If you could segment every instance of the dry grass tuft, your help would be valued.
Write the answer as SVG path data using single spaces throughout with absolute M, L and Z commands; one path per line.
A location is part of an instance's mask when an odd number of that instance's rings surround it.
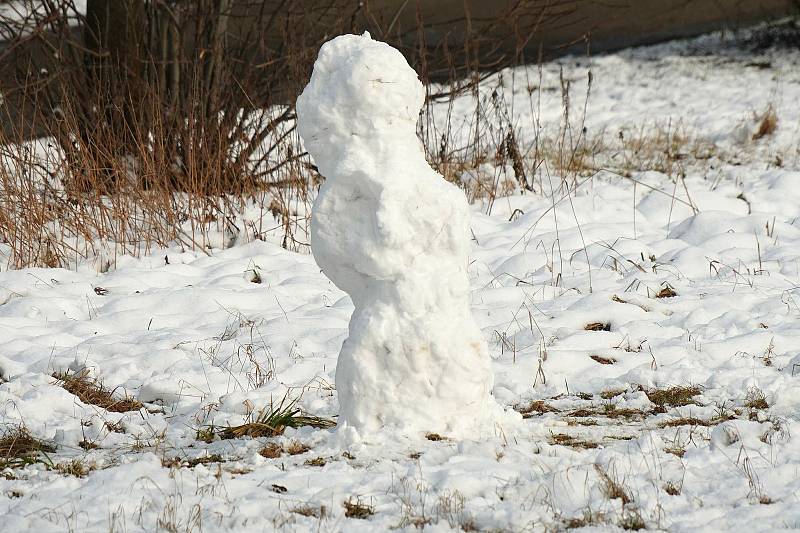
M 311 517 L 320 519 L 327 517 L 327 508 L 323 506 L 316 507 L 308 504 L 304 504 L 291 508 L 290 512 L 306 517 Z
M 259 455 L 265 458 L 271 459 L 275 459 L 281 457 L 283 452 L 282 448 L 279 444 L 272 442 L 259 451 Z
M 696 403 L 693 398 L 701 393 L 702 389 L 696 385 L 671 387 L 666 389 L 655 389 L 645 390 L 646 395 L 650 401 L 660 407 L 673 406 L 683 406 Z
M 682 417 L 678 418 L 665 421 L 658 425 L 662 428 L 678 427 L 683 426 L 704 426 L 706 427 L 711 425 L 710 421 L 706 421 L 695 417 Z
M 209 443 L 213 442 L 217 436 L 217 432 L 215 427 L 213 425 L 205 427 L 201 427 L 196 430 L 196 434 L 195 438 L 200 441 L 204 442 Z
M 670 447 L 663 448 L 665 452 L 676 456 L 680 458 L 684 457 L 686 450 L 684 447 L 678 446 L 670 446 Z
M 618 361 L 615 359 L 610 357 L 606 357 L 598 355 L 590 355 L 589 357 L 596 362 L 603 365 L 611 365 L 616 363 Z
M 572 427 L 577 426 L 600 426 L 599 422 L 593 418 L 565 418 L 564 420 L 567 424 L 567 425 Z
M 621 483 L 610 476 L 608 472 L 599 465 L 594 465 L 595 470 L 599 477 L 601 482 L 603 492 L 608 499 L 620 499 L 624 506 L 634 501 L 629 492 L 625 489 Z
M 758 140 L 764 137 L 771 135 L 776 131 L 778 124 L 778 116 L 773 106 L 769 105 L 767 109 L 760 115 L 756 116 L 756 120 L 758 123 L 758 128 L 751 138 L 754 140 Z
M 98 380 L 90 378 L 87 370 L 80 373 L 72 375 L 64 374 L 53 374 L 53 376 L 60 381 L 63 388 L 80 399 L 83 403 L 98 406 L 108 411 L 121 413 L 126 412 L 137 411 L 143 407 L 143 404 L 137 400 L 126 395 L 121 399 L 113 397 L 113 392 L 105 388 Z
M 199 465 L 205 465 L 215 463 L 221 463 L 225 461 L 222 456 L 218 454 L 210 454 L 210 455 L 189 459 L 182 459 L 178 457 L 162 460 L 162 466 L 169 468 L 177 468 L 184 467 L 193 468 Z
M 311 447 L 297 440 L 293 440 L 284 446 L 274 442 L 269 443 L 262 449 L 258 452 L 261 456 L 270 459 L 280 458 L 285 452 L 292 456 L 296 455 L 300 455 L 310 451 Z
M 447 438 L 437 433 L 430 432 L 432 433 L 426 433 L 425 437 L 427 440 L 435 442 L 441 441 L 448 440 Z
M 622 507 L 622 516 L 617 525 L 623 529 L 628 530 L 640 530 L 646 528 L 646 524 L 639 509 L 633 503 L 634 499 L 630 492 L 623 486 L 623 482 L 614 478 L 604 468 L 599 465 L 595 464 L 594 467 L 600 481 L 600 487 L 604 495 L 611 500 L 617 499 L 621 501 Z
M 530 418 L 536 415 L 540 415 L 551 412 L 557 412 L 558 410 L 548 404 L 543 400 L 536 400 L 525 406 L 518 406 L 514 408 L 522 414 L 524 419 Z
M 595 442 L 586 440 L 581 438 L 565 434 L 551 434 L 548 440 L 551 445 L 555 445 L 566 446 L 579 449 L 591 449 L 598 448 L 599 444 Z
M 697 418 L 690 416 L 683 416 L 681 417 L 666 421 L 659 424 L 659 427 L 666 428 L 673 428 L 683 426 L 702 426 L 707 427 L 712 425 L 710 421 Z
M 121 434 L 125 433 L 125 429 L 124 424 L 120 421 L 113 422 L 108 420 L 104 421 L 104 425 L 108 431 Z
M 605 435 L 604 438 L 612 440 L 623 441 L 628 441 L 633 440 L 638 437 L 636 436 L 638 435 Z
M 311 447 L 306 444 L 296 440 L 292 440 L 285 448 L 285 451 L 290 455 L 299 455 L 310 451 Z
M 225 428 L 218 433 L 222 439 L 232 439 L 246 436 L 255 437 L 274 437 L 282 434 L 287 427 L 297 428 L 304 426 L 326 429 L 335 427 L 335 421 L 321 417 L 302 415 L 300 409 L 295 407 L 297 400 L 292 400 L 287 403 L 288 396 L 285 396 L 277 406 L 272 405 L 268 408 L 263 409 L 258 413 L 253 421 L 245 424 Z
M 660 290 L 656 293 L 655 298 L 659 299 L 664 298 L 671 298 L 677 296 L 677 292 L 670 285 L 666 285 Z
M 749 408 L 754 409 L 767 409 L 769 405 L 764 394 L 761 390 L 756 387 L 751 387 L 748 391 L 744 401 L 744 405 Z
M 22 426 L 9 429 L 0 437 L 0 468 L 11 467 L 20 467 L 38 462 L 40 454 L 53 453 L 57 449 L 52 445 L 44 442 L 31 435 L 26 428 Z
M 92 469 L 79 459 L 74 459 L 65 463 L 59 463 L 53 468 L 57 471 L 65 475 L 81 478 L 87 476 Z
M 567 416 L 571 417 L 584 418 L 592 417 L 596 416 L 600 416 L 601 414 L 597 409 L 581 408 L 582 409 L 577 409 L 568 413 Z
M 315 457 L 317 458 L 308 459 L 303 463 L 307 466 L 322 467 L 326 465 L 327 463 L 326 459 L 322 457 Z
M 345 510 L 345 515 L 347 518 L 360 519 L 366 519 L 375 514 L 374 507 L 364 504 L 359 498 L 354 501 L 351 497 L 349 500 L 343 502 L 343 506 Z
M 663 428 L 667 428 L 685 426 L 694 426 L 711 427 L 732 419 L 732 416 L 726 415 L 722 415 L 706 420 L 693 417 L 681 417 L 665 421 L 659 424 L 659 427 Z
M 622 529 L 636 531 L 646 529 L 646 524 L 638 508 L 625 508 L 623 511 L 623 516 L 618 524 Z
M 600 526 L 606 522 L 606 516 L 601 513 L 595 512 L 590 509 L 584 511 L 581 516 L 563 519 L 563 523 L 564 529 L 579 529 L 591 526 Z
M 600 417 L 615 419 L 643 419 L 649 414 L 641 409 L 627 408 L 618 408 L 614 403 L 606 403 L 600 407 L 595 406 L 588 408 L 582 408 L 570 412 L 567 416 L 577 418 Z
M 626 419 L 644 419 L 649 413 L 643 410 L 634 408 L 620 408 L 611 402 L 603 404 L 603 413 L 605 417 L 615 419 L 623 418 Z

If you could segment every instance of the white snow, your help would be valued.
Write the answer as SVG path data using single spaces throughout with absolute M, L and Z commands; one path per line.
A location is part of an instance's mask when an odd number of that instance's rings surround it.
M 399 51 L 366 35 L 342 35 L 322 45 L 310 81 L 297 102 L 299 133 L 325 179 L 314 205 L 311 223 L 311 246 L 316 261 L 336 286 L 349 294 L 355 307 L 336 368 L 340 427 L 352 427 L 364 436 L 383 429 L 407 434 L 437 432 L 458 436 L 494 432 L 493 417 L 501 411 L 490 396 L 493 382 L 487 345 L 471 316 L 467 267 L 470 248 L 469 209 L 464 193 L 430 168 L 416 134 L 416 123 L 426 90 Z
M 594 81 L 586 115 L 587 136 L 604 135 L 609 147 L 592 163 L 601 168 L 567 196 L 558 175 L 544 176 L 535 193 L 476 199 L 471 208 L 470 307 L 490 352 L 496 402 L 529 411 L 515 436 L 432 441 L 379 431 L 343 450 L 333 431 L 306 427 L 272 438 L 199 441 L 197 431 L 239 423 L 288 393 L 308 413 L 333 418 L 340 412 L 334 372 L 355 303 L 322 273 L 312 257 L 257 240 L 207 255 L 173 248 L 138 259 L 121 257 L 114 271 L 35 269 L 0 272 L 0 423 L 3 432 L 23 423 L 33 435 L 57 444 L 58 450 L 34 465 L 0 471 L 0 531 L 319 531 L 458 530 L 553 531 L 586 524 L 591 531 L 638 526 L 675 531 L 769 531 L 800 528 L 800 112 L 800 51 L 777 48 L 753 55 L 711 36 L 589 59 L 572 59 L 504 72 L 496 91 L 511 103 L 525 144 L 537 130 L 557 131 L 561 120 L 559 70 L 573 83 L 573 117 L 580 117 L 580 93 L 591 67 Z M 672 169 L 652 165 L 614 142 L 620 128 L 625 135 L 678 123 L 712 153 L 707 157 L 688 149 Z M 84 403 L 57 385 L 51 373 L 87 369 L 120 395 L 125 391 L 147 403 L 140 412 L 115 413 Z M 657 388 L 692 385 L 700 389 L 688 404 L 658 406 L 647 395 Z M 780 122 L 774 135 L 752 140 L 753 116 L 773 104 Z M 310 449 L 271 459 L 257 453 L 272 441 L 288 448 L 296 441 Z M 363 520 L 345 516 L 344 501 L 368 504 L 375 513 Z M 452 105 L 466 123 L 474 116 L 474 99 L 465 96 Z M 92 471 L 82 478 L 54 468 L 77 459 Z M 676 297 L 653 297 L 669 284 Z M 610 490 L 609 479 L 623 489 L 624 498 Z M 202 457 L 208 464 L 175 466 Z M 531 95 L 542 104 L 522 105 Z M 82 440 L 99 446 L 81 449 Z

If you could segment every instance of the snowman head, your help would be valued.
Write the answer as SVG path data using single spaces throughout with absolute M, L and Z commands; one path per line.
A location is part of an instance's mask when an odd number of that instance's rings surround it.
M 353 141 L 363 147 L 378 147 L 387 143 L 405 142 L 416 137 L 416 124 L 426 91 L 417 76 L 400 52 L 383 42 L 372 40 L 369 34 L 359 35 L 342 35 L 324 44 L 319 52 L 310 81 L 297 101 L 298 131 L 309 151 L 324 174 L 326 166 L 332 165 Z

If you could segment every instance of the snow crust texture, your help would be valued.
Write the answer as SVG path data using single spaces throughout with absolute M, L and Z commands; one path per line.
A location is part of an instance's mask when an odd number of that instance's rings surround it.
M 310 81 L 297 103 L 299 132 L 325 179 L 312 211 L 312 253 L 325 274 L 352 298 L 355 307 L 337 365 L 336 382 L 340 406 L 339 425 L 355 428 L 361 435 L 387 427 L 406 432 L 439 431 L 454 434 L 474 434 L 491 427 L 491 412 L 497 409 L 491 397 L 492 381 L 487 346 L 471 315 L 467 268 L 469 249 L 469 208 L 463 193 L 428 166 L 416 134 L 416 123 L 425 92 L 416 74 L 397 50 L 366 35 L 342 35 L 322 46 Z

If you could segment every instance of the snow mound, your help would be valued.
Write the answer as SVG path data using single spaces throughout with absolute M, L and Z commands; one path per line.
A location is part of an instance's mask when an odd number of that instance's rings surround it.
M 354 428 L 360 436 L 385 428 L 411 435 L 433 430 L 455 436 L 473 436 L 494 431 L 493 423 L 502 412 L 491 396 L 493 380 L 487 346 L 470 312 L 467 266 L 470 247 L 468 205 L 463 194 L 428 166 L 414 128 L 424 97 L 424 88 L 400 52 L 366 34 L 339 36 L 322 46 L 309 83 L 297 101 L 298 130 L 322 174 L 327 178 L 313 207 L 311 231 L 313 256 L 326 275 L 352 298 L 355 308 L 349 324 L 349 335 L 340 352 L 336 373 L 341 427 Z

